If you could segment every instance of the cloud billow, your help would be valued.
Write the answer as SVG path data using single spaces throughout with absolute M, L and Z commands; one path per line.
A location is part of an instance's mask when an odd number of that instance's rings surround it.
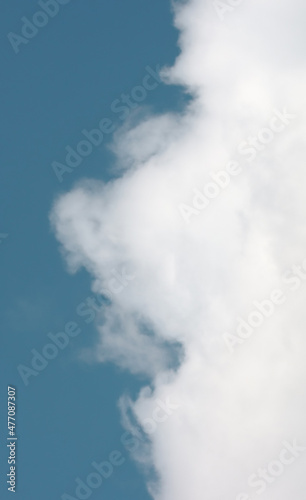
M 150 436 L 151 447 L 136 455 L 137 460 L 154 466 L 157 480 L 147 482 L 154 499 L 199 500 L 251 500 L 256 493 L 249 478 L 276 459 L 286 443 L 296 440 L 300 446 L 306 445 L 305 419 L 306 399 L 303 388 L 305 377 L 305 292 L 303 275 L 306 269 L 306 239 L 304 219 L 306 102 L 305 91 L 306 78 L 303 19 L 306 13 L 306 7 L 301 0 L 244 1 L 220 21 L 211 3 L 203 0 L 175 3 L 175 25 L 180 31 L 180 54 L 173 67 L 162 69 L 162 77 L 167 84 L 179 84 L 193 97 L 183 112 L 147 117 L 135 127 L 116 135 L 113 150 L 122 164 L 122 176 L 105 184 L 94 180 L 85 180 L 55 202 L 51 217 L 56 236 L 61 243 L 69 266 L 74 271 L 83 265 L 93 277 L 93 290 L 100 294 L 104 278 L 113 270 L 125 268 L 135 276 L 123 292 L 115 296 L 99 323 L 100 340 L 95 349 L 97 360 L 114 362 L 135 374 L 146 373 L 151 379 L 152 391 L 145 387 L 135 400 L 121 406 L 132 409 L 139 423 L 152 414 L 156 399 L 180 401 L 179 409 Z M 230 357 L 223 339 L 224 331 L 236 335 L 237 317 L 247 317 L 254 309 L 254 301 L 262 303 L 282 283 L 284 272 L 298 265 L 302 285 L 261 325 L 247 342 L 237 346 Z M 192 198 L 195 189 L 202 192 L 214 173 L 224 170 L 229 161 L 238 162 L 242 172 L 187 225 L 178 207 Z M 280 500 L 303 497 L 304 485 L 305 456 L 301 456 L 278 477 L 271 475 L 261 499 Z M 255 138 L 266 136 L 261 131 L 269 126 L 276 111 L 295 115 L 284 129 L 265 145 Z M 168 345 L 181 345 L 180 365 L 174 369 Z M 256 150 L 256 157 L 251 163 L 240 153 L 243 141 Z M 150 324 L 149 333 L 142 327 Z M 281 119 L 273 125 L 281 126 Z

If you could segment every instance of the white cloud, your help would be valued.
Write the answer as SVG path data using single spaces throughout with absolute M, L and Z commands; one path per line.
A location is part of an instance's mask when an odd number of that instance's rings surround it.
M 154 464 L 160 481 L 149 484 L 157 500 L 204 500 L 234 500 L 242 490 L 256 498 L 256 491 L 246 484 L 249 476 L 279 455 L 283 441 L 295 439 L 306 446 L 305 418 L 306 398 L 304 389 L 305 371 L 305 284 L 293 294 L 287 289 L 288 299 L 271 318 L 267 319 L 254 336 L 242 345 L 229 357 L 221 335 L 226 331 L 235 333 L 237 318 L 254 310 L 253 301 L 266 299 L 280 284 L 282 273 L 306 258 L 306 238 L 304 221 L 306 101 L 305 37 L 303 23 L 306 7 L 301 0 L 245 1 L 220 22 L 210 1 L 190 0 L 176 8 L 175 23 L 181 31 L 180 41 L 181 53 L 173 67 L 163 71 L 167 82 L 182 84 L 194 96 L 184 113 L 148 117 L 134 129 L 118 134 L 114 149 L 123 165 L 127 157 L 129 167 L 120 178 L 107 184 L 88 180 L 58 200 L 52 212 L 52 222 L 72 270 L 84 265 L 92 275 L 94 288 L 97 293 L 110 269 L 132 268 L 135 278 L 123 292 L 118 294 L 99 328 L 101 340 L 97 350 L 97 359 L 114 361 L 134 373 L 148 372 L 155 391 L 143 391 L 132 405 L 139 422 L 152 412 L 156 398 L 164 400 L 169 396 L 182 402 L 180 408 L 151 435 L 151 451 L 147 461 Z M 209 173 L 223 169 L 229 160 L 237 160 L 244 170 L 206 209 L 186 225 L 178 209 L 179 204 L 192 197 L 194 186 L 201 191 L 211 179 Z M 250 164 L 237 150 L 238 145 L 268 125 L 275 109 L 284 110 L 297 116 Z M 280 500 L 302 496 L 306 486 L 303 471 L 306 458 L 302 456 L 268 487 L 261 499 Z M 165 341 L 181 342 L 185 355 L 177 372 L 172 372 L 167 351 L 162 347 Z

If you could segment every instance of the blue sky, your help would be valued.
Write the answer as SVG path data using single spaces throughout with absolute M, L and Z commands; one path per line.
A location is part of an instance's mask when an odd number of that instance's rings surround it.
M 92 470 L 91 462 L 104 460 L 113 449 L 123 449 L 119 438 L 125 430 L 121 427 L 117 400 L 126 390 L 135 395 L 141 382 L 110 364 L 89 365 L 78 361 L 78 354 L 83 347 L 92 345 L 97 337 L 93 322 L 88 324 L 76 312 L 77 306 L 91 294 L 89 276 L 83 270 L 74 275 L 68 274 L 47 217 L 55 198 L 85 176 L 109 180 L 113 158 L 108 148 L 111 134 L 71 173 L 64 174 L 63 183 L 59 182 L 51 166 L 53 161 L 64 162 L 66 145 L 76 146 L 82 138 L 81 130 L 96 128 L 101 118 L 110 118 L 117 128 L 123 122 L 110 108 L 113 101 L 142 82 L 148 65 L 154 69 L 157 65 L 172 64 L 177 54 L 177 32 L 172 26 L 170 6 L 164 1 L 124 0 L 83 2 L 76 0 L 61 6 L 57 15 L 26 44 L 21 44 L 16 55 L 7 37 L 8 32 L 21 33 L 23 15 L 31 19 L 39 8 L 37 2 L 30 0 L 18 0 L 3 6 L 0 20 L 2 73 L 1 85 L 2 115 L 1 138 L 1 232 L 9 235 L 1 241 L 0 254 L 2 298 L 0 314 L 1 326 L 1 392 L 2 474 L 7 472 L 6 427 L 6 393 L 8 383 L 17 387 L 18 483 L 16 497 L 25 500 L 53 500 L 65 493 L 74 494 L 77 476 L 84 479 Z M 145 500 L 148 496 L 142 476 L 125 450 L 126 461 L 90 498 Z M 47 334 L 60 332 L 68 321 L 77 321 L 81 331 L 37 377 L 31 376 L 26 387 L 16 367 L 21 364 L 30 366 L 32 348 L 41 351 L 48 339 Z M 143 103 L 160 111 L 179 106 L 181 97 L 178 89 L 159 85 L 147 95 Z M 3 480 L 1 484 L 1 498 L 10 498 Z
M 24 500 L 148 499 L 161 500 L 251 500 L 260 493 L 262 500 L 285 500 L 304 497 L 306 452 L 305 341 L 306 242 L 305 221 L 305 118 L 306 114 L 305 29 L 305 0 L 173 0 L 173 14 L 167 1 L 125 0 L 82 2 L 78 0 L 20 0 L 3 8 L 1 19 L 2 111 L 0 254 L 2 297 L 0 308 L 1 333 L 1 498 L 10 498 L 6 482 L 8 468 L 7 385 L 17 389 L 17 498 Z

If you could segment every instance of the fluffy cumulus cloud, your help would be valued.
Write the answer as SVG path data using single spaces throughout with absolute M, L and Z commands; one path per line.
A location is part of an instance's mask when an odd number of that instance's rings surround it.
M 306 341 L 305 337 L 306 241 L 304 218 L 306 178 L 305 165 L 306 107 L 305 26 L 306 6 L 304 0 L 259 0 L 229 1 L 190 0 L 174 4 L 174 22 L 180 33 L 180 54 L 173 66 L 162 70 L 162 77 L 166 84 L 180 84 L 192 97 L 183 112 L 146 117 L 133 128 L 126 128 L 117 135 L 113 148 L 116 155 L 116 178 L 108 183 L 87 179 L 56 201 L 50 218 L 72 271 L 84 266 L 93 276 L 93 291 L 103 294 L 105 280 L 114 272 L 119 273 L 124 284 L 120 293 L 114 293 L 107 311 L 103 308 L 99 322 L 100 341 L 94 350 L 97 361 L 111 360 L 124 369 L 151 376 L 151 387 L 144 387 L 135 402 L 125 398 L 121 402 L 124 423 L 132 431 L 137 421 L 149 438 L 145 447 L 133 452 L 148 472 L 148 487 L 155 500 L 249 500 L 259 497 L 271 500 L 303 498 L 305 487 L 306 442 L 305 411 Z M 179 366 L 174 367 L 172 350 L 179 346 Z M 123 167 L 118 179 L 117 162 Z M 161 402 L 167 406 L 162 410 L 156 411 Z

